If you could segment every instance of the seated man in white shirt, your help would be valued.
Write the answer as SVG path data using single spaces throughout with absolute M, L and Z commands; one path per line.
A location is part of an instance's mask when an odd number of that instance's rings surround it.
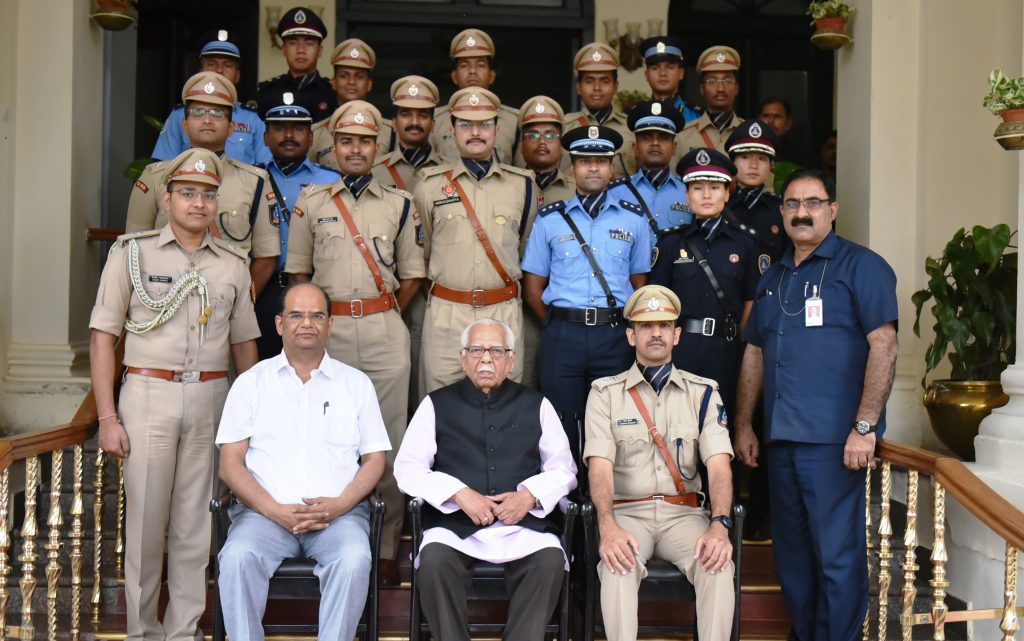
M 332 326 L 330 298 L 319 286 L 307 283 L 286 288 L 275 324 L 283 340 L 283 354 L 262 361 L 237 378 L 228 395 L 216 440 L 220 450 L 220 476 L 240 501 L 230 512 L 232 523 L 219 557 L 219 586 L 227 634 L 232 640 L 263 641 L 262 622 L 270 578 L 285 558 L 304 557 L 315 560 L 321 591 L 319 639 L 352 639 L 366 601 L 371 563 L 368 496 L 385 472 L 385 452 L 391 448 L 374 389 L 367 375 L 327 356 L 326 346 Z
M 514 336 L 510 326 L 489 317 L 472 322 L 461 334 L 461 362 L 466 378 L 428 394 L 411 420 L 393 467 L 400 490 L 423 500 L 424 535 L 417 562 L 422 607 L 434 638 L 446 641 L 469 641 L 465 589 L 475 560 L 504 564 L 510 602 L 503 640 L 539 639 L 556 606 L 567 562 L 559 540 L 560 527 L 549 515 L 576 485 L 576 469 L 565 434 L 553 405 L 538 392 L 506 379 L 515 362 Z

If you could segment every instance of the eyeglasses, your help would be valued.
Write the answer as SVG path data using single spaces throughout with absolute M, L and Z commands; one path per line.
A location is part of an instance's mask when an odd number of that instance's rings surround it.
M 177 193 L 184 199 L 190 202 L 195 201 L 197 197 L 201 196 L 204 203 L 215 203 L 218 199 L 218 192 L 215 190 L 200 191 L 192 188 L 182 188 L 175 190 L 171 190 L 171 193 Z
M 228 114 L 227 110 L 220 108 L 191 107 L 188 111 L 188 116 L 200 120 L 209 115 L 212 120 L 223 120 L 227 118 Z
M 464 348 L 464 351 L 468 353 L 470 357 L 477 359 L 482 358 L 485 352 L 489 352 L 493 360 L 499 360 L 505 357 L 506 353 L 513 351 L 502 346 L 493 346 L 486 348 L 482 346 L 475 345 Z
M 494 119 L 481 121 L 469 121 L 461 119 L 455 119 L 455 127 L 464 131 L 468 131 L 474 128 L 484 131 L 488 131 L 495 127 L 496 123 Z
M 736 85 L 736 79 L 732 77 L 720 78 L 707 77 L 702 80 L 703 84 L 707 86 L 715 86 L 730 87 Z
M 551 131 L 542 132 L 532 131 L 522 132 L 522 140 L 536 142 L 542 138 L 546 141 L 551 142 L 560 139 L 561 135 L 559 132 Z
M 813 214 L 820 210 L 823 205 L 829 204 L 829 200 L 816 197 L 801 199 L 788 199 L 784 201 L 782 206 L 784 211 L 790 214 L 794 214 L 798 212 L 802 204 L 807 212 Z
M 326 321 L 329 316 L 323 312 L 315 312 L 305 313 L 292 311 L 286 314 L 285 317 L 292 322 L 301 322 L 305 319 L 307 319 L 314 323 L 322 323 Z

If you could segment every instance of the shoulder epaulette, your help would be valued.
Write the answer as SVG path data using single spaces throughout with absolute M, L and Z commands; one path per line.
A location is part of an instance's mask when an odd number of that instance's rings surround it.
M 341 173 L 337 170 L 331 167 L 317 163 L 311 162 L 314 167 L 320 170 L 329 172 L 339 177 L 341 176 Z
M 518 167 L 508 164 L 500 163 L 502 170 L 508 171 L 512 173 L 518 174 L 525 177 L 533 178 L 534 174 L 531 170 Z
M 546 205 L 538 210 L 538 216 L 545 216 L 553 212 L 564 212 L 566 207 L 565 201 L 559 200 Z
M 613 180 L 609 183 L 608 188 L 610 188 L 622 185 L 629 181 L 629 177 L 624 176 Z
M 312 183 L 307 185 L 302 189 L 300 193 L 307 196 L 311 195 L 320 191 L 328 190 L 332 187 L 332 183 Z
M 619 200 L 621 207 L 639 215 L 643 215 L 645 210 L 637 204 L 627 200 L 621 199 Z
M 222 162 L 226 162 L 233 165 L 238 168 L 243 170 L 260 178 L 267 179 L 269 174 L 262 168 L 224 155 Z
M 311 130 L 316 130 L 322 128 L 327 127 L 330 119 L 328 118 L 315 123 L 311 126 Z
M 429 178 L 443 173 L 452 169 L 451 164 L 447 163 L 430 167 L 424 167 L 419 170 L 420 176 L 423 178 Z
M 161 229 L 150 229 L 130 233 L 126 233 L 118 236 L 114 242 L 113 246 L 119 246 L 129 240 L 157 236 L 161 233 Z
M 673 233 L 678 233 L 683 231 L 687 226 L 686 224 L 668 227 L 660 230 L 659 235 L 664 236 Z
M 381 184 L 380 185 L 385 191 L 392 192 L 399 195 L 408 200 L 412 200 L 413 196 L 410 192 L 400 188 L 396 186 L 392 186 Z
M 257 110 L 246 103 L 237 102 L 235 106 L 236 109 L 245 111 L 256 112 Z
M 628 371 L 616 375 L 599 378 L 593 381 L 592 385 L 592 389 L 597 390 L 602 390 L 614 384 L 621 383 L 625 381 Z
M 245 250 L 221 238 L 213 237 L 212 239 L 213 243 L 229 252 L 244 261 L 248 260 L 248 252 Z
M 685 370 L 676 368 L 675 371 L 685 380 L 710 387 L 714 389 L 718 389 L 718 384 L 715 380 L 697 375 Z

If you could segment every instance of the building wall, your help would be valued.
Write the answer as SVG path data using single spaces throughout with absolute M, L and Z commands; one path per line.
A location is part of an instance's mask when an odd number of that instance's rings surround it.
M 619 0 L 594 0 L 594 40 L 607 42 L 606 21 L 612 20 L 617 21 L 619 34 L 625 36 L 629 23 L 639 23 L 641 37 L 645 38 L 654 35 L 663 35 L 667 26 L 669 0 L 633 0 L 626 2 Z M 631 72 L 619 68 L 619 90 L 640 90 L 649 94 L 650 90 L 641 68 Z M 661 34 L 649 34 L 650 20 L 661 21 Z
M 272 46 L 267 27 L 267 7 L 280 8 L 279 16 L 295 6 L 306 6 L 314 9 L 324 22 L 328 30 L 327 38 L 323 41 L 323 50 L 318 65 L 320 74 L 329 78 L 333 75 L 333 68 L 330 62 L 331 53 L 337 43 L 335 30 L 336 12 L 333 0 L 315 0 L 308 2 L 301 0 L 260 0 L 259 5 L 260 12 L 258 77 L 262 80 L 277 76 L 287 72 L 287 66 L 281 50 Z

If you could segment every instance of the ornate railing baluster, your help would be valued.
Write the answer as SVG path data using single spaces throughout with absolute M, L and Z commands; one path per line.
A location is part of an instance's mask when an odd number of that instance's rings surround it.
M 904 581 L 902 593 L 902 610 L 901 623 L 902 641 L 911 641 L 913 625 L 913 607 L 917 592 L 915 585 L 916 572 L 919 568 L 916 563 L 917 531 L 917 512 L 919 473 L 911 469 L 908 473 L 907 506 L 907 520 L 904 538 L 905 558 L 903 566 L 904 574 Z
M 1019 629 L 1016 607 L 1016 593 L 1018 562 L 1018 550 L 1009 543 L 1006 546 L 1004 589 L 1004 604 L 1000 627 L 1003 633 L 1002 641 L 1014 641 L 1015 634 Z
M 11 571 L 9 552 L 11 543 L 10 538 L 9 509 L 9 469 L 4 469 L 0 476 L 0 641 L 6 641 L 6 610 L 9 598 L 8 587 L 8 577 Z
M 92 611 L 91 618 L 93 622 L 98 623 L 102 616 L 102 546 L 103 536 L 104 488 L 105 454 L 102 449 L 97 448 L 95 461 L 94 500 L 94 535 L 93 586 L 91 600 Z
M 881 508 L 879 528 L 879 606 L 878 641 L 886 641 L 888 609 L 888 599 L 891 577 L 889 568 L 892 555 L 890 544 L 892 529 L 890 514 L 891 477 L 891 463 L 887 461 L 882 463 L 881 478 Z
M 26 640 L 34 639 L 33 606 L 33 598 L 36 586 L 35 569 L 35 564 L 38 558 L 36 551 L 37 524 L 36 519 L 37 493 L 39 478 L 39 461 L 38 456 L 31 456 L 26 460 L 25 515 L 21 535 L 23 540 L 22 547 L 22 554 L 18 557 L 22 564 L 22 577 L 20 583 L 21 596 L 22 600 L 20 630 L 20 638 Z
M 870 466 L 866 469 L 865 478 L 865 523 L 867 576 L 870 584 L 871 577 L 873 573 L 872 560 L 872 552 L 873 546 L 871 528 L 872 527 L 871 504 L 871 489 L 872 469 Z M 862 633 L 862 641 L 869 641 L 870 637 L 870 629 L 871 613 L 869 607 L 865 614 Z
M 52 460 L 50 486 L 50 501 L 47 522 L 49 529 L 49 538 L 46 546 L 48 562 L 45 569 L 47 581 L 47 633 L 49 641 L 56 641 L 58 635 L 57 620 L 58 595 L 59 581 L 61 573 L 60 559 L 61 541 L 61 529 L 63 525 L 60 501 L 61 497 L 63 454 L 63 449 L 55 449 L 51 454 Z
M 115 545 L 115 565 L 117 577 L 123 577 L 124 541 L 125 505 L 124 470 L 124 460 L 119 458 L 117 461 L 117 517 Z
M 75 444 L 74 449 L 73 478 L 73 490 L 71 510 L 72 523 L 70 535 L 71 543 L 70 561 L 71 567 L 71 602 L 70 635 L 71 641 L 78 641 L 80 637 L 82 578 L 83 555 L 82 546 L 82 540 L 84 536 L 83 519 L 84 511 L 83 484 L 84 468 L 84 448 L 82 444 Z
M 933 564 L 933 577 L 929 582 L 933 589 L 933 598 L 931 612 L 934 629 L 933 636 L 933 641 L 945 641 L 945 618 L 947 607 L 945 601 L 945 590 L 949 585 L 945 578 L 948 558 L 945 542 L 944 526 L 945 516 L 945 489 L 936 481 L 935 490 L 933 523 L 934 527 L 934 540 L 932 553 L 930 558 Z

